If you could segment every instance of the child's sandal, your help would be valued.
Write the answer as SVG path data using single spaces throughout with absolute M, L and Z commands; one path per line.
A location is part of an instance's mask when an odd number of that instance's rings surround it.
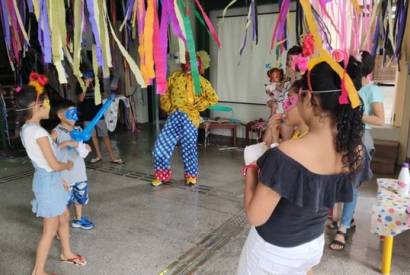
M 336 233 L 335 237 L 335 239 L 338 234 L 344 237 L 344 242 L 334 239 L 329 245 L 329 248 L 334 251 L 343 251 L 346 245 L 347 235 L 347 233 L 338 230 Z M 335 245 L 341 247 L 339 248 L 334 248 Z
M 337 221 L 333 221 L 327 225 L 328 229 L 329 229 L 333 230 L 338 229 L 338 223 Z
M 67 263 L 73 264 L 77 266 L 81 266 L 81 267 L 86 265 L 87 263 L 86 258 L 80 255 L 76 255 L 75 257 L 69 259 L 65 259 L 61 258 L 61 261 Z

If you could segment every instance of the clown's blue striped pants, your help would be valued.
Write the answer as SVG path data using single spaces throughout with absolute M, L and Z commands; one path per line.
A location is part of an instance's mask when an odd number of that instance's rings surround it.
M 197 146 L 198 130 L 192 123 L 186 113 L 178 111 L 174 111 L 167 119 L 165 125 L 157 139 L 154 147 L 153 154 L 155 173 L 156 178 L 162 181 L 170 180 L 172 175 L 170 163 L 176 144 L 180 142 L 183 163 L 184 163 L 185 178 L 190 177 L 197 177 L 198 173 L 198 157 Z

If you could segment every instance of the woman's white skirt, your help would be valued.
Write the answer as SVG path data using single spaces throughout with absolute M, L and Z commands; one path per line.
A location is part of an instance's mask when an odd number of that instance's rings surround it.
M 237 275 L 265 275 L 269 274 L 276 275 L 306 275 L 311 268 L 319 263 L 323 254 L 324 244 L 325 243 L 323 234 L 319 237 L 307 243 L 295 247 L 287 248 L 276 246 L 269 243 L 262 239 L 254 227 L 252 227 L 242 250 Z

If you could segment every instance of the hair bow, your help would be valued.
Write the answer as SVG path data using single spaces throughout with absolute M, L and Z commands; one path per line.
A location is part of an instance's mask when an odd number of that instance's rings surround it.
M 315 43 L 313 35 L 310 32 L 309 34 L 305 35 L 302 41 L 302 46 L 303 50 L 302 53 L 304 57 L 306 57 L 310 56 L 314 53 L 315 49 Z
M 294 55 L 293 57 L 292 55 L 291 65 L 294 70 L 298 70 L 297 69 L 302 73 L 306 72 L 308 69 L 308 63 L 309 61 L 307 57 L 300 55 Z

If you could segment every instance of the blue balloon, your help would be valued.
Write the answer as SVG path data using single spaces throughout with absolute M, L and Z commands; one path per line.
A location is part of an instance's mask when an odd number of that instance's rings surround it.
M 116 95 L 112 94 L 103 105 L 95 116 L 90 122 L 85 129 L 81 131 L 77 130 L 70 131 L 70 135 L 73 140 L 77 142 L 83 141 L 84 142 L 90 140 L 92 136 L 92 132 L 95 127 L 104 114 L 110 106 Z

